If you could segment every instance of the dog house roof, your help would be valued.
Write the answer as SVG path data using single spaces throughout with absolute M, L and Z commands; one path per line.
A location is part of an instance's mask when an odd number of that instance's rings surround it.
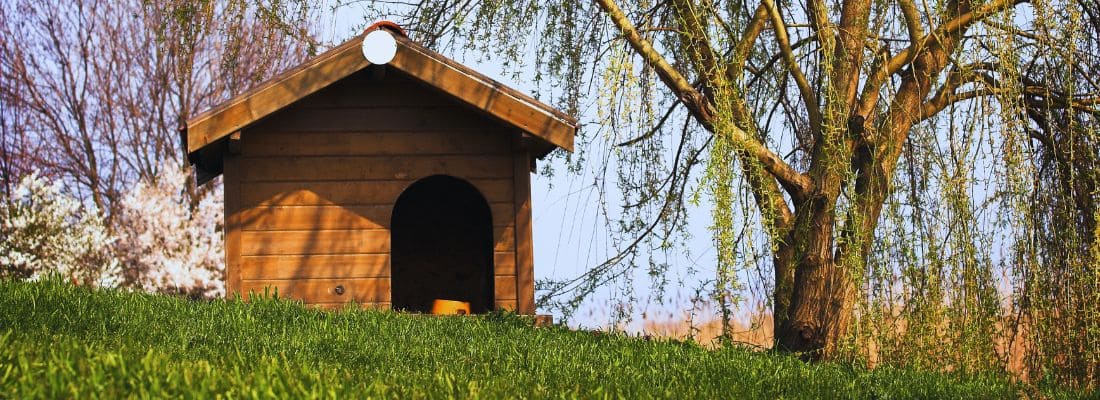
M 216 143 L 301 99 L 372 65 L 363 55 L 360 45 L 365 35 L 376 29 L 387 29 L 393 33 L 397 46 L 396 53 L 388 65 L 409 75 L 494 118 L 517 128 L 532 138 L 534 156 L 542 157 L 556 147 L 572 152 L 577 122 L 574 118 L 454 61 L 411 40 L 394 23 L 375 24 L 363 33 L 208 110 L 189 119 L 180 131 L 188 160 L 200 170 L 199 183 L 204 182 L 221 173 L 220 149 L 212 149 Z

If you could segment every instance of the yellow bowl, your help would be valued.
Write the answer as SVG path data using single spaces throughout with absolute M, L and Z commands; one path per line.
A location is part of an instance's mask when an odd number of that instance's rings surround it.
M 431 313 L 435 315 L 466 315 L 470 314 L 470 303 L 467 302 L 439 299 L 434 300 Z

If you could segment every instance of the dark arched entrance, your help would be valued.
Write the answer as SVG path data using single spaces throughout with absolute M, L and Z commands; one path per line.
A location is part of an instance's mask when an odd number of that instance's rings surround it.
M 429 313 L 434 299 L 469 301 L 473 314 L 489 311 L 493 303 L 493 246 L 490 208 L 482 195 L 470 184 L 454 177 L 439 175 L 418 180 L 400 195 L 393 209 L 391 221 L 391 300 L 394 309 Z

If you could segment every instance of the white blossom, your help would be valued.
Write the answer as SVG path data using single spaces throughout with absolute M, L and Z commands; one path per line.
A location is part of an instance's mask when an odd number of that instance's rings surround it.
M 224 266 L 220 191 L 211 190 L 202 194 L 193 208 L 186 192 L 188 181 L 186 171 L 172 164 L 161 166 L 156 182 L 139 182 L 123 197 L 118 217 L 118 231 L 121 240 L 117 244 L 118 254 L 130 271 L 131 284 L 150 292 L 179 293 L 197 297 L 213 297 L 224 295 Z
M 121 266 L 112 254 L 112 244 L 117 239 L 109 233 L 99 212 L 93 207 L 86 207 L 78 200 L 64 193 L 59 182 L 50 183 L 35 172 L 22 179 L 9 196 L 1 199 L 0 208 L 0 275 L 35 280 L 50 274 L 58 274 L 74 282 L 91 285 L 114 287 L 121 283 Z

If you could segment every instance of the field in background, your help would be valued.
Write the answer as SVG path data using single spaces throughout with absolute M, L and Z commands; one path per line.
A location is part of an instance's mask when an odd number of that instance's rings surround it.
M 207 398 L 217 395 L 250 398 L 318 397 L 479 398 L 725 398 L 949 398 L 1082 397 L 1056 388 L 1037 389 L 994 375 L 966 376 L 882 367 L 874 370 L 836 363 L 804 364 L 793 357 L 731 348 L 710 350 L 691 342 L 656 340 L 560 328 L 532 328 L 525 319 L 502 313 L 479 317 L 431 317 L 354 309 L 327 313 L 282 300 L 192 302 L 173 297 L 116 291 L 94 291 L 57 282 L 37 283 L 0 282 L 0 397 L 21 398 L 93 397 L 112 398 L 125 396 Z
M 642 331 L 645 335 L 679 340 L 690 339 L 708 347 L 715 347 L 720 345 L 720 339 L 723 333 L 721 318 L 710 313 L 692 319 L 670 315 L 662 317 L 648 318 L 642 321 Z M 762 349 L 769 349 L 773 344 L 774 335 L 772 318 L 770 313 L 759 315 L 738 315 L 730 320 L 730 341 L 751 348 Z
M 722 344 L 722 320 L 711 308 L 702 308 L 703 312 L 694 315 L 669 313 L 641 320 L 641 332 L 643 336 L 677 340 L 689 339 L 709 348 L 716 348 Z M 1011 321 L 1006 319 L 1000 322 L 994 343 L 998 358 L 1006 361 L 1002 368 L 1015 378 L 1028 382 L 1034 382 L 1038 377 L 1028 376 L 1025 361 L 1028 349 L 1026 326 L 1012 326 Z M 769 312 L 743 313 L 732 316 L 730 321 L 729 338 L 730 342 L 753 350 L 769 350 L 774 344 L 773 320 Z M 882 351 L 873 339 L 860 342 L 859 353 L 872 368 L 880 362 Z M 904 333 L 905 320 L 895 320 L 895 331 L 891 333 L 899 338 Z M 949 327 L 944 326 L 937 331 L 936 335 L 945 335 Z M 1008 310 L 1003 311 L 1008 315 Z

